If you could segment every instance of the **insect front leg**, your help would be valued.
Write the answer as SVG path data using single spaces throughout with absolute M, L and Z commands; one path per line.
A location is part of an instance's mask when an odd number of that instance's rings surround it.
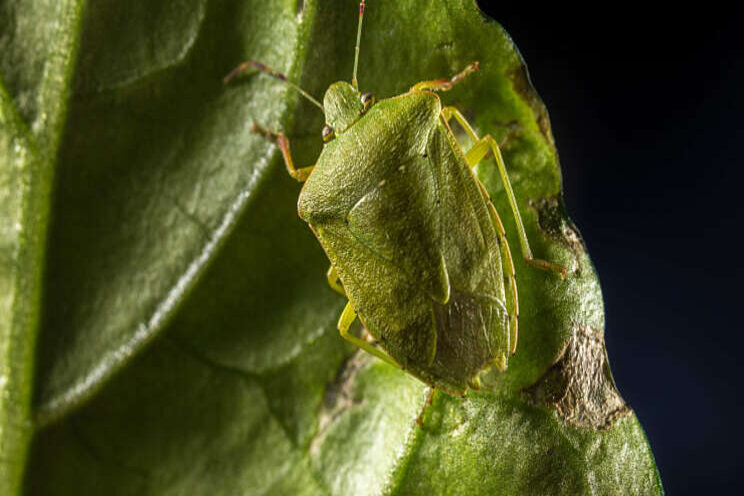
M 402 368 L 395 360 L 383 351 L 362 339 L 349 333 L 350 328 L 357 316 L 355 311 L 350 301 L 348 301 L 338 321 L 338 330 L 343 338 L 362 349 L 386 362 L 398 368 Z
M 289 140 L 283 133 L 270 131 L 253 122 L 251 132 L 255 134 L 259 134 L 272 141 L 275 141 L 277 145 L 280 149 L 289 175 L 299 182 L 305 182 L 314 168 L 314 166 L 305 167 L 299 169 L 295 168 L 291 155 L 290 149 Z
M 330 266 L 327 272 L 327 280 L 329 285 L 333 290 L 337 292 L 343 296 L 346 296 L 345 290 L 343 288 L 339 283 L 339 277 L 334 267 Z
M 479 70 L 479 63 L 476 61 L 469 65 L 461 72 L 450 78 L 446 78 L 420 82 L 413 86 L 410 90 L 412 92 L 425 90 L 434 91 L 447 91 L 451 89 L 469 75 Z

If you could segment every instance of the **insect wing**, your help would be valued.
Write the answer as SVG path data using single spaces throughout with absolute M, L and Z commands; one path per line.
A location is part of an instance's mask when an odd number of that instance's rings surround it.
M 437 351 L 430 371 L 443 384 L 455 385 L 462 388 L 481 371 L 495 363 L 504 366 L 509 352 L 508 314 L 505 303 L 505 294 L 498 235 L 488 211 L 487 201 L 455 138 L 445 123 L 440 120 L 429 144 L 429 161 L 438 174 L 441 201 L 439 207 L 444 257 L 450 283 L 450 299 L 446 304 L 434 303 L 437 332 Z

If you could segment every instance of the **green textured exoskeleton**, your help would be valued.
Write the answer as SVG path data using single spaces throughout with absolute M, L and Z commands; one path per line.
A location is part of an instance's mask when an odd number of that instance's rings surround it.
M 471 169 L 491 150 L 494 154 L 514 214 L 524 259 L 538 268 L 553 270 L 565 276 L 565 268 L 532 257 L 517 206 L 497 143 L 491 136 L 479 138 L 457 108 L 443 107 L 436 92 L 448 90 L 479 67 L 475 62 L 453 78 L 418 83 L 405 94 L 375 103 L 372 94 L 358 91 L 355 59 L 353 83 L 336 82 L 328 88 L 322 105 L 298 87 L 288 82 L 324 111 L 327 125 L 323 128 L 324 149 L 314 166 L 296 169 L 291 158 L 288 139 L 282 134 L 268 131 L 254 124 L 254 131 L 277 141 L 291 176 L 304 183 L 298 202 L 299 216 L 309 224 L 330 259 L 329 284 L 349 300 L 337 327 L 345 338 L 384 360 L 403 369 L 436 388 L 454 394 L 464 394 L 468 386 L 479 387 L 479 374 L 493 365 L 503 371 L 517 344 L 518 299 L 513 263 L 501 221 L 487 193 Z M 453 116 L 476 144 L 466 153 L 461 149 L 448 123 Z M 251 66 L 286 81 L 284 76 L 255 61 L 248 61 L 229 74 L 226 81 Z M 371 336 L 359 337 L 348 332 L 357 315 Z M 357 41 L 357 57 L 364 7 L 362 0 Z

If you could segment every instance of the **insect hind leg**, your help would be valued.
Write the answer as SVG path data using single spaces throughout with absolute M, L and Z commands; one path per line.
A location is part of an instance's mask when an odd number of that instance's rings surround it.
M 476 142 L 473 147 L 469 150 L 465 156 L 467 162 L 470 167 L 473 167 L 483 159 L 489 151 L 492 151 L 497 164 L 498 170 L 507 195 L 517 228 L 522 255 L 526 263 L 538 269 L 555 272 L 565 279 L 567 270 L 564 266 L 540 259 L 536 259 L 532 253 L 521 216 L 519 212 L 514 193 L 510 183 L 503 158 L 499 147 L 495 139 L 491 135 L 486 135 Z
M 517 205 L 515 196 L 509 180 L 504 161 L 498 144 L 492 136 L 487 135 L 479 139 L 472 127 L 459 110 L 453 107 L 444 107 L 442 111 L 442 117 L 447 123 L 453 116 L 463 128 L 474 143 L 472 147 L 465 155 L 466 162 L 471 169 L 476 165 L 491 151 L 495 157 L 497 165 L 515 220 L 519 237 L 521 250 L 525 262 L 539 269 L 558 273 L 565 279 L 567 269 L 563 266 L 540 259 L 536 259 L 532 254 L 521 217 Z M 490 197 L 481 183 L 481 188 L 490 205 Z M 501 223 L 496 214 L 499 224 Z
M 337 327 L 341 335 L 344 339 L 393 366 L 398 368 L 402 368 L 395 360 L 382 350 L 366 341 L 348 332 L 350 328 L 357 316 L 350 300 L 345 307 L 339 319 Z
M 428 386 L 424 403 L 415 421 L 415 422 L 419 427 L 423 427 L 426 414 L 433 403 L 434 396 L 436 389 Z

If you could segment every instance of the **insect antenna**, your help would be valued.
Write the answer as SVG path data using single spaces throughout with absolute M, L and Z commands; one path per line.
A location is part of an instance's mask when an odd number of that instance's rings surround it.
M 223 83 L 226 84 L 251 67 L 259 70 L 283 82 L 294 89 L 324 112 L 324 108 L 318 100 L 317 100 L 304 90 L 294 83 L 288 80 L 285 75 L 272 69 L 264 64 L 253 60 L 247 60 L 238 66 L 223 78 Z
M 357 35 L 356 41 L 355 52 L 354 66 L 353 71 L 352 84 L 355 89 L 358 89 L 357 72 L 359 55 L 360 49 L 360 45 L 362 26 L 365 7 L 365 0 L 362 0 L 359 7 L 359 15 Z

